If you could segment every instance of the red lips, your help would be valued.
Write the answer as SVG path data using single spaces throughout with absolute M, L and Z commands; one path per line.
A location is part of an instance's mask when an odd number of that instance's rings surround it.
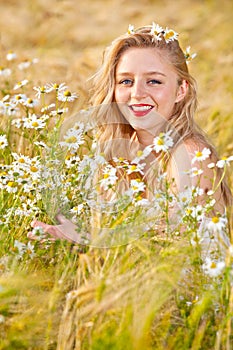
M 147 115 L 154 107 L 154 106 L 147 104 L 133 104 L 129 106 L 131 110 L 136 117 L 141 117 Z

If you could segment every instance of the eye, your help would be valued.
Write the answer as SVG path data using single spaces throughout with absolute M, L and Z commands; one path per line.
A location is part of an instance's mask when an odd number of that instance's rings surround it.
M 119 83 L 119 84 L 126 85 L 132 85 L 133 83 L 133 81 L 129 79 L 123 79 L 125 80 L 121 80 Z
M 159 80 L 155 79 L 152 79 L 148 81 L 148 84 L 153 85 L 161 84 L 163 83 Z

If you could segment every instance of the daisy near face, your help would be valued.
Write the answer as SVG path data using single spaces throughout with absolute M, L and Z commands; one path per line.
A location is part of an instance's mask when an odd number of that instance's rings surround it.
M 175 104 L 183 99 L 187 90 L 187 84 L 184 80 L 181 85 L 178 82 L 178 76 L 169 63 L 163 60 L 155 48 L 131 48 L 122 54 L 116 69 L 115 100 L 125 118 L 135 130 L 143 129 L 148 131 L 156 127 L 157 120 L 161 115 L 159 125 L 170 118 Z

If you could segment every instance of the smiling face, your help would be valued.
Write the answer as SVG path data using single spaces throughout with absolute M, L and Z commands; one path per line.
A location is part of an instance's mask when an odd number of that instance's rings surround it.
M 155 48 L 130 48 L 123 53 L 116 67 L 115 81 L 116 79 L 114 99 L 117 104 L 124 117 L 137 132 L 144 130 L 154 136 L 161 127 L 171 116 L 175 104 L 184 98 L 187 90 L 187 84 L 184 80 L 180 85 L 178 82 L 178 76 L 170 64 L 160 56 Z

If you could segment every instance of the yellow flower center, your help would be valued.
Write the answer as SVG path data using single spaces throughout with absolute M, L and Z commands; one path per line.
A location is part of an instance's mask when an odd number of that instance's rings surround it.
M 131 171 L 133 171 L 137 169 L 137 166 L 136 165 L 132 165 L 130 168 Z
M 164 36 L 166 40 L 167 40 L 174 36 L 174 31 L 170 30 L 167 32 L 166 33 Z
M 20 163 L 25 163 L 25 160 L 23 158 L 19 158 L 18 161 Z
M 213 217 L 212 220 L 213 223 L 217 224 L 219 222 L 219 218 L 217 217 Z
M 11 187 L 14 188 L 12 187 L 17 187 L 17 183 L 13 181 L 9 181 L 7 184 L 7 186 Z
M 33 128 L 34 127 L 38 127 L 39 125 L 39 123 L 35 121 L 32 123 Z
M 73 143 L 77 142 L 77 138 L 74 136 L 72 136 L 66 139 L 66 143 Z
M 199 152 L 196 152 L 196 157 L 201 157 L 203 155 L 201 151 L 197 151 Z
M 214 268 L 218 267 L 217 266 L 215 262 L 212 262 L 210 266 L 210 268 L 214 269 Z
M 104 176 L 104 179 L 107 179 L 109 176 L 109 174 L 105 173 L 107 174 L 104 174 L 103 178 Z
M 140 150 L 137 152 L 137 156 L 139 157 L 142 156 L 143 152 L 144 151 Z
M 162 139 L 158 139 L 157 144 L 160 145 L 164 145 L 164 140 Z
M 31 166 L 30 169 L 32 172 L 37 172 L 38 170 L 38 168 L 34 166 Z
M 186 212 L 188 215 L 192 214 L 192 209 L 187 209 Z
M 67 89 L 64 93 L 65 98 L 66 97 L 70 97 L 71 96 L 71 92 L 68 90 Z

